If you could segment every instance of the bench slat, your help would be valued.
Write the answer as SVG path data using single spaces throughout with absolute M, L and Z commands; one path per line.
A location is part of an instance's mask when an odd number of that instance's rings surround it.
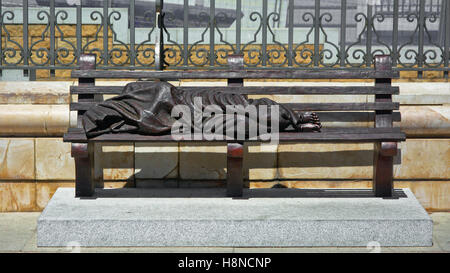
M 369 122 L 367 121 L 373 122 L 375 113 L 373 111 L 367 112 L 353 112 L 325 111 L 321 111 L 320 114 L 320 120 L 322 123 L 325 122 L 331 122 L 335 121 L 340 122 Z M 401 113 L 397 111 L 392 112 L 393 120 L 394 121 L 401 121 Z
M 399 94 L 399 87 L 391 87 L 383 88 L 371 86 L 278 86 L 274 87 L 264 86 L 229 87 L 225 86 L 206 86 L 208 87 L 196 86 L 183 86 L 177 88 L 184 91 L 196 91 L 200 90 L 205 92 L 212 91 L 218 91 L 228 93 L 251 94 L 266 94 L 270 95 L 283 94 L 289 95 L 302 94 L 339 94 L 343 95 L 364 94 L 372 95 L 377 94 Z M 69 91 L 73 94 L 121 94 L 124 87 L 122 86 L 71 86 Z
M 339 133 L 343 132 L 348 133 L 400 133 L 402 128 L 398 127 L 377 127 L 379 128 L 371 127 L 350 127 L 338 128 L 329 127 L 325 128 L 322 128 L 322 132 L 331 133 Z M 80 134 L 80 133 L 84 134 L 84 129 L 82 128 L 75 127 L 71 127 L 67 129 L 69 133 Z M 136 134 L 129 134 L 132 135 L 138 135 Z M 293 133 L 291 132 L 286 132 L 289 133 Z
M 70 86 L 70 93 L 73 94 L 121 94 L 124 87 L 125 86 Z
M 362 111 L 383 110 L 399 110 L 399 103 L 393 102 L 377 102 L 375 103 L 289 103 L 283 104 L 292 107 L 296 111 L 337 111 L 358 110 Z M 87 110 L 97 104 L 96 102 L 75 102 L 70 104 L 70 110 L 73 111 L 83 110 Z
M 390 70 L 382 71 L 377 71 L 373 69 L 359 69 L 351 70 L 347 69 L 343 70 L 335 69 L 305 70 L 294 69 L 290 70 L 243 70 L 239 71 L 235 70 L 221 70 L 207 71 L 201 70 L 171 71 L 150 71 L 110 70 L 72 70 L 71 77 L 77 78 L 104 78 L 127 79 L 136 79 L 140 78 L 169 80 L 186 79 L 230 79 L 234 78 L 253 79 L 342 79 L 365 79 L 388 78 L 395 78 L 399 76 L 399 72 Z
M 291 106 L 294 111 L 335 111 L 358 110 L 365 111 L 380 110 L 395 110 L 399 109 L 399 103 L 391 102 L 393 103 L 383 102 L 378 102 L 376 103 L 284 103 L 283 105 Z
M 374 112 L 370 111 L 371 112 L 356 112 L 352 111 L 352 112 L 348 111 L 344 112 L 334 111 L 321 111 L 319 116 L 322 123 L 325 122 L 374 122 Z M 395 111 L 391 114 L 393 114 L 393 121 L 397 122 L 401 120 L 401 116 L 400 112 Z
M 363 142 L 386 141 L 403 141 L 406 137 L 404 133 L 400 132 L 400 128 L 340 128 L 338 129 L 325 129 L 319 133 L 285 132 L 280 132 L 280 142 L 298 141 L 309 142 Z M 171 135 L 154 136 L 125 133 L 118 134 L 105 134 L 89 139 L 89 141 L 100 142 L 106 141 L 119 142 L 171 142 L 175 141 L 188 142 L 202 142 L 206 141 L 205 139 L 197 140 L 174 140 Z M 82 129 L 72 128 L 64 136 L 64 142 L 79 142 L 83 143 L 88 141 Z M 259 138 L 258 140 L 244 140 L 247 142 L 262 142 Z M 216 142 L 222 142 L 227 140 L 212 140 Z M 231 138 L 227 141 L 233 141 Z

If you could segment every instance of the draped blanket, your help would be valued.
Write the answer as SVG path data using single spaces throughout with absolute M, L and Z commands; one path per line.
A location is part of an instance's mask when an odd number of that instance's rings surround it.
M 121 95 L 106 100 L 92 107 L 83 114 L 82 121 L 87 137 L 91 138 L 102 134 L 126 132 L 147 135 L 155 135 L 170 134 L 172 127 L 179 117 L 171 117 L 172 109 L 177 105 L 183 105 L 188 107 L 192 114 L 196 111 L 202 111 L 208 106 L 213 106 L 223 111 L 223 115 L 213 115 L 209 117 L 202 117 L 202 125 L 212 120 L 217 121 L 224 127 L 236 123 L 236 115 L 226 115 L 226 107 L 230 105 L 245 107 L 252 104 L 258 109 L 263 105 L 268 108 L 264 120 L 260 117 L 253 118 L 246 115 L 240 115 L 245 123 L 246 135 L 248 135 L 249 122 L 264 122 L 263 126 L 270 126 L 272 120 L 278 119 L 280 132 L 290 127 L 297 130 L 303 116 L 296 113 L 290 108 L 266 98 L 258 99 L 248 99 L 244 95 L 225 92 L 207 91 L 183 91 L 166 82 L 137 81 L 126 85 L 123 90 Z M 277 117 L 272 117 L 270 109 L 276 104 L 279 108 Z M 193 130 L 199 126 L 195 121 L 193 115 L 191 119 Z M 195 103 L 196 98 L 201 98 L 201 106 Z

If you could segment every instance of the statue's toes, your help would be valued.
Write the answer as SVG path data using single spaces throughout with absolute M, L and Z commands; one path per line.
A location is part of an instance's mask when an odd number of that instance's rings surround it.
M 321 126 L 320 125 L 320 120 L 318 116 L 315 112 L 305 112 L 302 114 L 302 118 L 297 124 L 297 126 L 301 126 L 301 124 L 313 124 Z M 304 129 L 311 130 L 307 127 L 310 125 L 306 125 Z
M 302 123 L 310 123 L 314 121 L 317 116 L 316 117 L 315 113 L 311 112 L 305 112 L 302 114 L 303 118 Z

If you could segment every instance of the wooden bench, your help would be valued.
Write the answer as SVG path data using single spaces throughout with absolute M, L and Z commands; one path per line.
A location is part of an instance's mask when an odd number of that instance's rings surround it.
M 318 111 L 319 117 L 330 116 L 345 116 L 355 120 L 359 120 L 362 114 L 373 117 L 374 128 L 349 127 L 343 128 L 327 128 L 325 125 L 320 133 L 292 132 L 280 132 L 280 142 L 328 142 L 333 143 L 374 142 L 373 192 L 376 197 L 393 197 L 393 158 L 397 153 L 397 142 L 405 140 L 405 134 L 398 128 L 393 128 L 393 119 L 399 120 L 400 114 L 392 110 L 399 110 L 399 103 L 392 102 L 392 94 L 399 94 L 399 88 L 391 86 L 391 79 L 398 76 L 398 72 L 392 71 L 390 57 L 383 55 L 375 56 L 375 69 L 319 70 L 243 70 L 243 58 L 240 54 L 228 56 L 229 70 L 189 71 L 135 71 L 95 70 L 95 55 L 81 55 L 80 60 L 80 70 L 72 70 L 72 77 L 78 78 L 78 86 L 70 86 L 70 94 L 78 94 L 78 102 L 70 103 L 70 110 L 78 112 L 77 128 L 70 128 L 64 136 L 64 141 L 73 143 L 71 153 L 76 165 L 76 197 L 91 196 L 94 192 L 93 142 L 173 142 L 171 135 L 155 136 L 122 133 L 118 134 L 106 134 L 87 139 L 81 123 L 81 116 L 86 110 L 102 101 L 105 94 L 120 94 L 123 86 L 114 86 L 114 80 L 110 86 L 95 86 L 96 78 L 111 79 L 153 79 L 162 81 L 188 79 L 227 79 L 229 85 L 225 87 L 178 87 L 186 91 L 200 88 L 204 90 L 220 90 L 224 92 L 234 92 L 243 94 L 272 95 L 298 95 L 302 94 L 319 95 L 351 95 L 374 95 L 374 101 L 362 103 L 304 103 L 290 102 L 291 106 L 302 111 Z M 283 87 L 277 86 L 269 87 L 243 86 L 244 79 L 374 79 L 374 86 L 299 86 Z M 236 197 L 242 195 L 244 185 L 243 170 L 243 141 L 227 141 L 227 195 Z

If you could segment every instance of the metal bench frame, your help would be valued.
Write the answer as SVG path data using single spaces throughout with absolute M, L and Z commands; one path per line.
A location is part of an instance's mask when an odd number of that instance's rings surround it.
M 393 128 L 393 121 L 395 116 L 400 117 L 399 113 L 392 110 L 399 110 L 399 104 L 392 101 L 392 94 L 399 94 L 399 88 L 391 86 L 391 79 L 399 76 L 397 72 L 393 72 L 390 57 L 386 55 L 375 56 L 375 69 L 353 69 L 339 70 L 335 69 L 313 70 L 243 70 L 243 55 L 232 55 L 228 56 L 229 70 L 200 71 L 128 71 L 95 70 L 95 55 L 83 54 L 79 58 L 80 70 L 72 70 L 72 77 L 78 78 L 78 86 L 71 86 L 69 93 L 78 95 L 78 102 L 71 103 L 70 110 L 77 111 L 77 128 L 70 128 L 64 136 L 64 141 L 72 143 L 71 153 L 75 160 L 76 174 L 76 197 L 82 197 L 93 196 L 95 187 L 94 179 L 93 148 L 93 142 L 106 142 L 111 141 L 118 142 L 174 142 L 170 135 L 158 136 L 148 136 L 133 134 L 109 134 L 87 139 L 81 123 L 81 116 L 85 111 L 99 102 L 103 101 L 103 94 L 120 94 L 122 87 L 115 86 L 95 86 L 95 78 L 134 79 L 174 80 L 187 79 L 227 79 L 228 87 L 179 87 L 187 91 L 197 88 L 201 88 L 206 90 L 219 89 L 224 92 L 236 92 L 244 94 L 331 94 L 349 95 L 356 94 L 368 94 L 376 96 L 374 102 L 370 103 L 290 103 L 301 111 L 344 111 L 348 114 L 355 115 L 359 112 L 348 111 L 374 111 L 374 128 L 343 128 L 335 130 L 323 128 L 323 132 L 319 133 L 286 132 L 280 133 L 280 142 L 330 142 L 334 143 L 345 142 L 374 142 L 373 192 L 376 197 L 393 197 L 393 158 L 397 153 L 397 142 L 406 140 L 405 134 L 401 132 L 399 128 Z M 282 87 L 244 87 L 244 79 L 329 79 L 374 79 L 375 83 L 373 87 L 366 86 Z M 227 195 L 233 197 L 242 196 L 244 185 L 243 163 L 244 145 L 242 141 L 232 141 L 227 141 Z

